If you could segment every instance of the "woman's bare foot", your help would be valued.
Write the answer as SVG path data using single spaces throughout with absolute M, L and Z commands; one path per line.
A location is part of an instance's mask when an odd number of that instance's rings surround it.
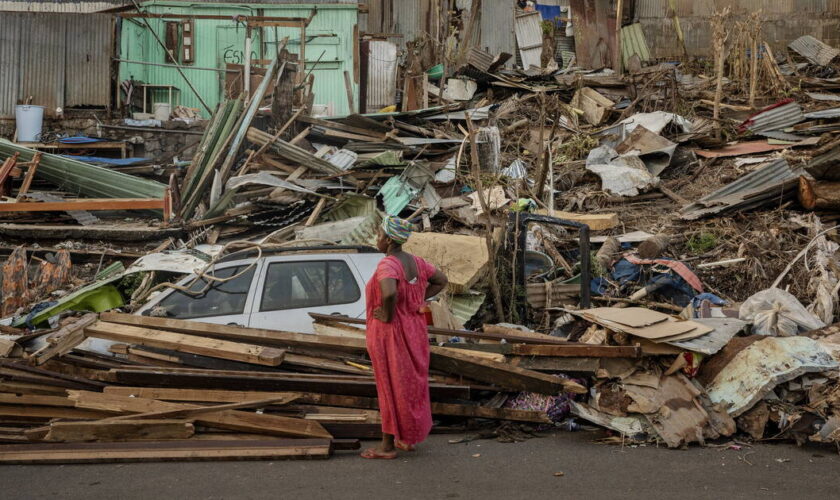
M 416 449 L 415 445 L 409 444 L 402 441 L 396 440 L 395 439 L 395 444 L 394 444 L 397 449 L 408 452 L 412 452 L 416 451 Z
M 388 451 L 381 450 L 378 446 L 377 448 L 370 448 L 363 451 L 360 456 L 366 459 L 393 459 L 397 458 L 397 454 L 396 450 Z

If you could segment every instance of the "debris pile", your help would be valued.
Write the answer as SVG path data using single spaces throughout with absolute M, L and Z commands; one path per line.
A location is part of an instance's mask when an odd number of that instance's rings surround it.
M 609 430 L 608 441 L 661 442 L 672 449 L 734 436 L 840 444 L 839 226 L 840 109 L 837 105 L 837 50 L 808 35 L 776 54 L 763 37 L 760 15 L 733 23 L 726 9 L 711 18 L 715 60 L 660 63 L 630 53 L 620 71 L 582 68 L 566 57 L 561 66 L 522 49 L 523 69 L 511 69 L 510 56 L 467 47 L 443 70 L 411 50 L 405 55 L 401 102 L 375 113 L 321 116 L 313 108 L 313 81 L 283 40 L 273 58 L 261 62 L 259 83 L 227 96 L 209 119 L 190 164 L 173 164 L 168 185 L 0 141 L 2 212 L 13 213 L 0 228 L 11 254 L 3 268 L 3 314 L 0 439 L 18 444 L 0 451 L 0 461 L 91 461 L 93 449 L 106 458 L 321 456 L 378 434 L 374 380 L 365 354 L 362 289 L 378 259 L 371 248 L 384 215 L 399 215 L 418 224 L 405 249 L 430 261 L 447 273 L 450 285 L 430 306 L 431 392 L 438 428 L 474 429 L 491 421 L 573 429 L 594 425 Z M 429 83 L 431 69 L 443 73 L 438 86 Z M 102 441 L 94 449 L 70 443 Z M 167 442 L 161 448 L 134 439 Z

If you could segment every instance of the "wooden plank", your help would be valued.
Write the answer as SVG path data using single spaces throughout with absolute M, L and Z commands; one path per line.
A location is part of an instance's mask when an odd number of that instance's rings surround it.
M 587 391 L 583 386 L 572 381 L 559 378 L 537 372 L 523 369 L 508 364 L 483 359 L 452 349 L 448 349 L 436 346 L 431 346 L 431 368 L 471 378 L 483 382 L 493 384 L 503 389 L 529 391 L 544 394 L 556 395 L 561 392 L 569 392 L 582 394 Z
M 328 458 L 331 453 L 331 441 L 326 439 L 283 440 L 272 439 L 261 441 L 199 441 L 195 440 L 160 442 L 37 444 L 0 446 L 0 463 L 9 464 L 56 464 L 130 462 L 233 460 L 237 459 L 254 460 L 272 460 L 292 458 Z
M 0 359 L 0 366 L 6 367 L 3 369 L 18 371 L 33 374 L 46 381 L 50 385 L 59 385 L 60 380 L 66 382 L 72 385 L 87 388 L 100 388 L 105 386 L 106 384 L 85 378 L 64 374 L 46 369 L 29 366 L 18 362 L 14 362 L 7 360 Z
M 369 140 L 375 139 L 381 142 L 386 140 L 386 135 L 372 131 L 373 130 L 348 125 L 333 121 L 307 116 L 300 116 L 296 120 L 312 125 L 333 130 L 344 132 L 358 136 L 365 136 Z
M 15 167 L 19 153 L 13 153 L 15 154 L 5 160 L 0 168 L 0 196 L 7 196 L 9 193 L 9 181 L 12 171 Z
M 195 418 L 196 423 L 210 427 L 246 432 L 304 438 L 306 437 L 329 438 L 330 436 L 324 428 L 316 422 L 298 419 L 233 410 L 200 415 Z M 69 391 L 69 396 L 75 403 L 77 407 L 121 414 L 130 413 L 147 413 L 151 412 L 202 408 L 198 405 L 165 402 L 150 399 L 84 391 Z
M 162 372 L 158 370 L 112 369 L 111 376 L 113 382 L 128 385 L 146 385 L 160 387 L 173 387 L 203 389 L 242 389 L 256 391 L 279 391 L 308 392 L 354 396 L 372 397 L 376 396 L 376 386 L 373 379 L 346 378 L 342 376 L 320 377 L 304 374 L 293 376 L 283 373 L 272 376 L 252 376 L 246 373 L 235 375 L 217 375 L 182 372 Z M 430 392 L 433 398 L 469 398 L 469 386 L 462 386 L 431 383 Z M 473 361 L 479 358 L 468 357 Z
M 141 316 L 118 313 L 103 313 L 99 316 L 101 321 L 120 324 L 142 326 L 189 334 L 193 334 L 230 340 L 252 342 L 265 345 L 284 346 L 320 347 L 345 351 L 365 353 L 366 349 L 365 338 L 343 338 L 287 332 L 274 330 L 247 328 L 173 319 Z
M 561 219 L 568 220 L 588 225 L 592 231 L 596 231 L 612 229 L 618 226 L 620 222 L 617 213 L 589 214 L 583 214 L 561 211 L 555 211 L 551 216 Z M 549 215 L 547 210 L 538 210 L 537 213 L 543 215 Z
M 539 345 L 510 344 L 510 348 L 509 353 L 514 355 L 537 356 L 565 357 L 634 358 L 641 357 L 641 347 L 632 346 L 579 345 L 557 346 Z
M 119 417 L 115 417 L 108 420 L 151 419 L 192 418 L 199 416 L 230 410 L 243 409 L 262 408 L 271 405 L 284 405 L 294 400 L 299 399 L 300 395 L 296 393 L 282 393 L 278 396 L 247 401 L 195 408 L 189 408 L 170 410 L 155 411 Z
M 0 393 L 0 404 L 13 404 L 29 406 L 45 406 L 60 407 L 75 408 L 75 403 L 65 396 L 34 395 L 30 394 Z
M 140 345 L 156 347 L 206 356 L 269 366 L 279 366 L 282 362 L 285 352 L 279 349 L 242 343 L 137 327 L 116 324 L 100 321 L 84 329 L 86 336 L 101 338 Z
M 194 426 L 191 422 L 183 420 L 175 420 L 149 419 L 147 420 L 135 420 L 76 422 L 55 422 L 50 425 L 44 441 L 53 442 L 69 442 L 102 441 L 112 442 L 142 440 L 164 440 L 187 439 L 194 435 Z
M 84 328 L 94 323 L 97 319 L 96 313 L 89 313 L 69 324 L 64 326 L 48 338 L 48 344 L 32 354 L 30 358 L 36 365 L 41 365 L 56 356 L 61 356 L 69 352 L 80 343 L 84 340 Z
M 104 393 L 128 397 L 136 397 L 169 401 L 202 402 L 237 402 L 264 397 L 272 397 L 284 394 L 280 392 L 248 391 L 238 390 L 206 390 L 175 388 L 135 387 L 109 386 L 104 389 Z M 371 409 L 378 408 L 377 400 L 373 398 L 358 397 L 341 395 L 311 393 L 302 393 L 299 401 L 308 403 L 350 408 Z
M 43 153 L 37 152 L 33 156 L 29 164 L 26 175 L 17 194 L 16 200 L 19 201 L 23 198 L 30 188 L 33 181 Z
M 510 342 L 523 343 L 555 344 L 560 345 L 568 344 L 568 342 L 548 336 L 542 336 L 536 338 L 527 334 L 521 335 L 507 329 L 505 333 L 485 332 L 480 332 L 461 330 L 455 330 L 428 326 L 428 335 L 440 335 L 452 337 L 456 336 L 460 337 L 477 339 L 482 340 L 505 340 Z M 309 315 L 319 323 L 324 323 L 330 325 L 341 323 L 349 325 L 365 325 L 366 321 L 362 319 L 333 316 L 313 313 Z
M 538 357 L 525 356 L 521 357 L 516 356 L 510 359 L 510 363 L 521 368 L 538 371 L 561 372 L 581 372 L 591 374 L 596 373 L 600 366 L 600 358 Z
M 549 424 L 552 422 L 546 413 L 540 411 L 520 410 L 500 408 L 492 408 L 470 405 L 440 403 L 434 402 L 432 405 L 432 413 L 435 415 L 456 416 L 474 418 L 480 418 Z
M 25 417 L 45 419 L 61 418 L 72 419 L 98 419 L 109 416 L 105 412 L 88 409 L 68 408 L 49 406 L 33 406 L 0 404 L 0 417 Z
M 114 210 L 140 210 L 151 209 L 164 210 L 164 199 L 144 198 L 136 199 L 80 199 L 72 201 L 52 202 L 22 202 L 0 203 L 0 212 L 32 212 L 55 211 L 78 211 L 82 210 L 89 211 Z

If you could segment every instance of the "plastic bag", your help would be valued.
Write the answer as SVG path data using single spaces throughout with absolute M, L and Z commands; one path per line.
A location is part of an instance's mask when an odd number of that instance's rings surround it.
M 786 337 L 795 336 L 808 331 L 825 327 L 825 323 L 811 313 L 791 294 L 781 289 L 771 288 L 754 294 L 741 305 L 739 312 L 739 319 L 753 323 L 752 334 Z

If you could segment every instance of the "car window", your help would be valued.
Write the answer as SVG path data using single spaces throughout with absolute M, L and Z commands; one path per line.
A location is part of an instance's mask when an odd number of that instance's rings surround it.
M 251 266 L 246 272 L 247 266 L 243 265 L 216 270 L 214 276 L 218 278 L 235 277 L 231 281 L 214 282 L 209 289 L 200 295 L 193 295 L 177 290 L 159 303 L 157 307 L 162 308 L 166 311 L 167 317 L 185 319 L 241 314 L 244 312 L 245 304 L 254 274 L 255 266 Z M 204 279 L 194 280 L 188 289 L 196 292 L 205 288 L 207 283 Z
M 354 275 L 346 263 L 342 261 L 304 261 L 302 262 L 284 262 L 270 264 L 267 270 L 263 290 L 260 311 L 271 311 L 353 303 L 360 299 L 361 293 Z

